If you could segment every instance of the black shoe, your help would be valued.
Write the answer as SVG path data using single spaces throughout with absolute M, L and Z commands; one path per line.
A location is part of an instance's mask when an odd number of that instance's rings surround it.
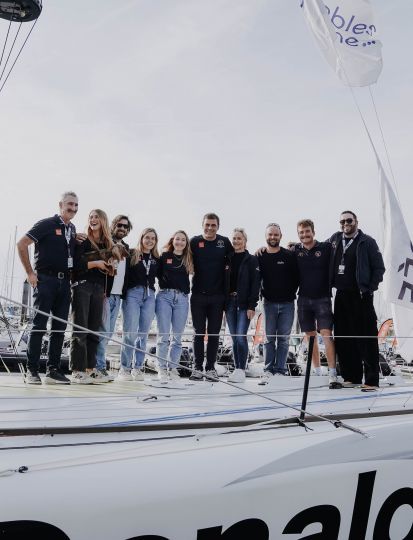
M 70 384 L 70 380 L 62 373 L 56 369 L 52 369 L 52 370 L 46 372 L 45 383 L 50 385 L 57 384 Z
M 42 383 L 41 379 L 37 371 L 33 370 L 27 369 L 24 380 L 25 384 L 41 385 Z

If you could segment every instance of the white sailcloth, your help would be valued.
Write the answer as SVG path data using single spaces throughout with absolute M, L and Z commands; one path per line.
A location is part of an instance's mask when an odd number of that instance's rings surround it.
M 373 12 L 369 0 L 301 0 L 301 6 L 304 12 L 307 23 L 323 54 L 330 65 L 344 84 L 348 86 L 360 87 L 370 85 L 376 82 L 382 70 L 381 43 L 377 37 L 377 29 L 374 21 Z
M 394 192 L 379 160 L 378 161 L 384 233 L 384 260 L 386 268 L 386 273 L 384 277 L 384 295 L 386 300 L 391 303 L 393 320 L 398 341 L 398 351 L 405 360 L 409 361 L 413 360 L 413 248 L 410 238 L 401 210 Z
M 391 303 L 396 304 L 409 309 L 413 309 L 413 246 L 399 205 L 393 190 L 380 162 L 378 161 L 384 234 L 384 251 L 383 255 L 386 268 L 386 272 L 384 280 L 384 295 L 386 300 Z
M 395 334 L 397 337 L 397 351 L 407 362 L 411 362 L 413 359 L 413 310 L 405 308 L 395 304 L 391 304 L 393 322 Z

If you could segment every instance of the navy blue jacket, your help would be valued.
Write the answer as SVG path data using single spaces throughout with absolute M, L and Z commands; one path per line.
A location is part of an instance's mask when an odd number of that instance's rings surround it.
M 356 259 L 356 281 L 361 292 L 373 292 L 377 290 L 380 282 L 382 282 L 385 269 L 383 258 L 376 241 L 371 237 L 359 230 L 359 239 L 357 244 Z M 339 244 L 342 240 L 342 232 L 335 232 L 328 241 L 333 245 L 333 252 L 330 263 L 330 283 L 333 283 L 334 273 L 334 263 L 336 251 Z
M 258 262 L 257 258 L 246 250 L 245 256 L 241 262 L 239 269 L 237 283 L 237 294 L 238 308 L 247 310 L 245 309 L 255 310 L 259 298 L 260 284 L 261 280 Z M 229 263 L 225 270 L 225 281 L 226 303 L 229 300 L 231 264 L 233 253 L 227 254 Z

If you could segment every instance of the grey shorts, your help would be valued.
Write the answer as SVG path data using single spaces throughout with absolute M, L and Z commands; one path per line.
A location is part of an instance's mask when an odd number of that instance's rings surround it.
M 302 332 L 309 332 L 323 330 L 325 329 L 332 330 L 333 326 L 333 318 L 331 298 L 327 297 L 315 299 L 304 297 L 299 297 L 297 305 L 298 307 L 298 319 Z

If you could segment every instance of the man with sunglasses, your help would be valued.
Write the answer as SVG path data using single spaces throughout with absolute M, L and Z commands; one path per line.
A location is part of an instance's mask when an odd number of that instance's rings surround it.
M 96 371 L 94 375 L 97 381 L 102 382 L 110 382 L 115 379 L 106 369 L 106 359 L 105 355 L 108 342 L 114 331 L 115 325 L 119 312 L 122 300 L 125 296 L 127 288 L 127 283 L 128 269 L 130 262 L 130 257 L 127 257 L 120 261 L 118 265 L 116 275 L 112 277 L 108 275 L 107 282 L 106 295 L 104 308 L 102 325 L 99 331 L 106 337 L 100 337 L 96 355 Z M 113 220 L 111 224 L 111 232 L 114 243 L 121 243 L 129 252 L 129 246 L 123 240 L 129 233 L 132 228 L 132 224 L 128 217 L 124 215 L 118 215 Z
M 332 287 L 336 288 L 336 293 L 334 305 L 334 329 L 335 337 L 336 349 L 345 388 L 361 387 L 362 391 L 375 391 L 379 385 L 379 354 L 377 336 L 377 318 L 373 304 L 373 295 L 382 279 L 385 269 L 383 259 L 377 244 L 373 238 L 363 233 L 358 227 L 357 215 L 353 212 L 348 210 L 341 213 L 340 220 L 341 231 L 336 233 L 330 238 L 333 248 L 333 254 L 330 267 L 330 278 Z M 371 339 L 364 337 L 356 338 L 352 336 L 372 336 Z M 364 366 L 364 384 L 362 384 L 363 374 Z

